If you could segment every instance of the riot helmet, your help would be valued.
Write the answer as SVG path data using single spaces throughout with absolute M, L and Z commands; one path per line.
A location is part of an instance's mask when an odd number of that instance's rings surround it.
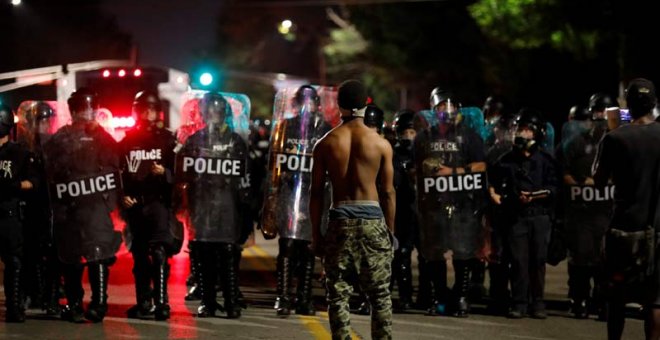
M 368 104 L 365 113 L 364 122 L 367 126 L 372 128 L 376 128 L 376 130 L 380 135 L 383 131 L 384 121 L 384 112 L 380 108 L 373 104 Z
M 487 119 L 493 116 L 497 116 L 501 114 L 504 108 L 504 102 L 502 97 L 494 95 L 490 95 L 492 96 L 487 97 L 482 110 L 484 115 Z
M 495 143 L 506 142 L 513 142 L 516 131 L 516 126 L 519 116 L 512 114 L 504 114 L 499 116 L 496 122 L 493 127 L 493 132 L 495 139 Z
M 11 130 L 15 126 L 15 122 L 13 113 L 10 107 L 3 103 L 0 103 L 0 138 L 4 137 L 10 134 Z
M 455 123 L 458 112 L 456 105 L 454 101 L 451 93 L 440 88 L 436 86 L 431 93 L 430 98 L 430 102 L 431 108 L 438 116 L 439 121 L 442 123 Z
M 604 112 L 607 107 L 616 106 L 615 103 L 609 95 L 602 93 L 595 93 L 590 97 L 589 102 L 589 111 L 593 120 L 603 120 L 607 119 Z
M 320 103 L 320 97 L 317 92 L 315 88 L 310 85 L 302 85 L 296 92 L 293 99 L 292 107 L 295 113 L 298 114 L 302 112 L 310 112 L 314 113 L 319 111 Z
M 199 102 L 199 109 L 205 122 L 210 125 L 221 125 L 222 123 L 226 123 L 228 116 L 230 119 L 231 113 L 231 109 L 226 99 L 220 94 L 216 92 L 208 92 L 203 95 Z
M 582 105 L 576 105 L 572 107 L 571 108 L 569 112 L 569 117 L 572 117 L 573 120 L 580 121 L 584 121 L 589 119 L 592 118 L 592 113 L 593 111 Z
M 161 128 L 163 119 L 162 114 L 162 105 L 157 93 L 153 91 L 145 90 L 147 91 L 141 91 L 137 93 L 133 102 L 133 112 L 139 122 L 138 126 L 143 126 L 148 127 L 160 125 Z
M 90 122 L 95 120 L 97 111 L 99 107 L 97 96 L 97 94 L 90 89 L 82 87 L 73 92 L 67 101 L 73 122 L 82 121 Z
M 25 114 L 25 119 L 27 123 L 27 127 L 32 131 L 42 133 L 46 133 L 48 129 L 50 124 L 42 124 L 42 123 L 55 117 L 55 111 L 51 105 L 46 102 L 42 101 L 38 101 L 31 103 Z
M 400 111 L 395 114 L 395 118 L 393 124 L 394 129 L 398 138 L 401 139 L 405 131 L 409 129 L 415 130 L 414 126 L 414 122 L 415 114 L 412 110 L 406 109 Z
M 545 122 L 542 118 L 540 112 L 534 109 L 528 108 L 522 108 L 516 122 L 516 132 L 514 140 L 514 145 L 523 150 L 530 151 L 533 149 L 538 147 L 542 142 L 544 138 L 545 126 Z

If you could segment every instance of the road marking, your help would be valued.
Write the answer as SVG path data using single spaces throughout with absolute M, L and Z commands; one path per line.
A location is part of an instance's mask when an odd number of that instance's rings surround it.
M 321 340 L 331 339 L 331 335 L 325 327 L 319 322 L 319 318 L 311 316 L 300 316 L 300 319 L 303 324 L 310 332 L 314 337 L 314 339 Z
M 522 339 L 540 340 L 554 340 L 554 338 L 538 337 L 531 336 L 513 335 L 509 335 L 513 338 Z
M 359 340 L 363 339 L 363 337 L 356 333 L 354 329 L 352 327 L 351 330 L 351 336 L 352 340 Z M 327 312 L 319 312 L 318 315 L 323 319 L 329 323 L 329 317 Z M 352 317 L 351 319 L 351 323 L 352 322 L 358 321 L 356 319 Z

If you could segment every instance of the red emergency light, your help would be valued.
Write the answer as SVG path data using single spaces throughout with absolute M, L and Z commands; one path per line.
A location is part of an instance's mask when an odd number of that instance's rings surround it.
M 113 117 L 111 123 L 113 128 L 131 128 L 135 126 L 136 122 L 134 118 L 132 117 Z
M 141 69 L 135 69 L 133 72 L 134 77 L 139 77 L 143 74 L 142 73 Z
M 122 69 L 118 71 L 118 76 L 120 77 L 124 77 L 126 75 L 126 71 L 123 69 Z
M 109 70 L 105 70 L 102 72 L 102 76 L 105 78 L 108 78 L 110 76 L 110 72 Z

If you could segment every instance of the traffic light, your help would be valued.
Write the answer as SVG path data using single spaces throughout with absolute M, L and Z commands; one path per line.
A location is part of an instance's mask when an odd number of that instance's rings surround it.
M 220 90 L 222 87 L 222 81 L 223 79 L 220 67 L 209 64 L 211 63 L 207 63 L 197 67 L 191 72 L 191 85 L 193 88 L 211 91 L 212 90 Z

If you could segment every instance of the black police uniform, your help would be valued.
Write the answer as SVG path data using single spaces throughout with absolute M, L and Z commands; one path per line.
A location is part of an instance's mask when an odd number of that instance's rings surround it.
M 502 205 L 495 208 L 502 210 L 497 223 L 501 223 L 501 227 L 506 228 L 509 250 L 511 257 L 511 273 L 513 312 L 511 316 L 518 317 L 527 313 L 528 305 L 532 311 L 532 316 L 545 317 L 545 308 L 543 300 L 545 277 L 545 266 L 551 229 L 551 220 L 558 183 L 556 164 L 552 156 L 544 151 L 534 148 L 530 150 L 531 155 L 527 158 L 521 149 L 515 148 L 503 155 L 489 171 L 489 182 L 502 197 Z M 534 192 L 540 190 L 549 190 L 549 197 L 523 205 L 518 199 L 521 191 Z
M 174 136 L 167 130 L 160 127 L 146 125 L 129 131 L 121 143 L 123 169 L 124 195 L 134 199 L 138 202 L 131 207 L 123 210 L 122 214 L 126 221 L 131 237 L 130 250 L 133 256 L 137 308 L 129 311 L 129 316 L 141 317 L 146 315 L 150 309 L 152 298 L 155 305 L 155 315 L 157 319 L 163 320 L 169 317 L 167 282 L 169 275 L 169 258 L 180 250 L 181 243 L 182 229 L 172 212 L 171 205 L 174 165 L 174 150 L 176 143 Z M 164 166 L 165 172 L 161 175 L 152 174 L 151 169 L 154 163 Z M 153 296 L 150 294 L 153 283 Z M 179 230 L 181 234 L 175 234 Z
M 392 268 L 393 272 L 393 281 L 397 284 L 399 291 L 399 309 L 407 309 L 412 302 L 412 292 L 413 294 L 411 259 L 412 251 L 415 247 L 419 247 L 419 230 L 416 209 L 416 192 L 413 174 L 414 168 L 412 140 L 399 140 L 394 147 L 393 164 L 394 174 L 393 178 L 397 201 L 395 219 L 395 235 L 399 242 L 399 248 L 395 250 Z
M 569 276 L 569 296 L 573 303 L 572 309 L 577 318 L 586 318 L 588 314 L 587 301 L 594 311 L 600 309 L 602 318 L 604 316 L 603 309 L 605 284 L 602 263 L 602 240 L 610 220 L 612 211 L 612 185 L 605 188 L 596 188 L 592 185 L 584 185 L 585 180 L 591 176 L 591 168 L 596 155 L 597 146 L 606 128 L 606 121 L 596 121 L 590 129 L 577 134 L 568 140 L 561 148 L 558 157 L 563 169 L 563 173 L 572 177 L 579 184 L 575 185 L 564 184 L 563 192 L 564 202 L 563 224 L 565 237 L 569 252 L 568 272 Z M 591 291 L 591 279 L 594 279 L 593 297 Z
M 0 146 L 0 257 L 5 265 L 4 272 L 4 284 L 7 312 L 6 317 L 7 321 L 16 321 L 21 322 L 25 319 L 22 301 L 20 279 L 23 252 L 22 215 L 20 204 L 23 194 L 21 190 L 21 181 L 29 181 L 36 187 L 38 183 L 38 176 L 33 165 L 33 160 L 28 151 L 18 144 L 9 141 Z

